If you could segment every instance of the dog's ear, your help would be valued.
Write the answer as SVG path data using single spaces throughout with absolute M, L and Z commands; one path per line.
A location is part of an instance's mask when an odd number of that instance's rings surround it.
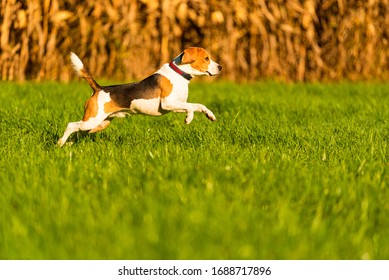
M 197 60 L 199 56 L 200 51 L 201 49 L 199 48 L 191 47 L 184 50 L 183 55 L 181 60 L 181 64 L 189 64 Z

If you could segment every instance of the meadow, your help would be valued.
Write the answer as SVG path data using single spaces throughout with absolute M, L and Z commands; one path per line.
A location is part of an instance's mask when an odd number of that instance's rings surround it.
M 389 125 L 389 85 L 381 83 L 296 84 L 265 82 L 248 84 L 196 81 L 190 84 L 190 101 L 203 103 L 216 114 L 217 122 L 211 122 L 203 115 L 197 113 L 191 125 L 184 125 L 185 115 L 172 113 L 161 117 L 135 116 L 115 120 L 106 130 L 96 134 L 77 134 L 74 145 L 57 148 L 56 143 L 69 121 L 79 120 L 82 116 L 84 102 L 89 97 L 90 89 L 85 82 L 60 83 L 50 82 L 0 83 L 0 259 L 389 259 Z

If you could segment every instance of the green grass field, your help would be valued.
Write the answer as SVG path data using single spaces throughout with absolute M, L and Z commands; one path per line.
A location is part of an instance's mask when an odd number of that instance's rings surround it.
M 69 121 L 78 121 L 82 116 L 84 103 L 91 93 L 86 83 L 23 83 L 1 82 L 0 101 L 0 259 L 389 259 L 389 84 L 342 83 L 338 84 L 284 84 L 270 82 L 240 85 L 222 82 L 190 84 L 190 101 L 203 103 L 216 114 L 218 122 L 210 122 L 204 115 L 198 114 L 190 125 L 184 125 L 185 115 L 172 113 L 161 117 L 135 116 L 115 120 L 105 131 L 92 135 L 78 135 L 74 145 L 58 148 L 56 143 Z

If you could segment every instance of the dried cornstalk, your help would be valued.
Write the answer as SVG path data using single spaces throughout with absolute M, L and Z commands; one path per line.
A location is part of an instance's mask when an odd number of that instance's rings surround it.
M 0 74 L 2 79 L 17 80 L 31 79 L 38 80 L 50 79 L 69 81 L 74 75 L 69 64 L 68 53 L 73 50 L 82 58 L 96 77 L 125 80 L 138 79 L 153 72 L 159 66 L 180 53 L 183 48 L 194 45 L 206 48 L 223 66 L 223 78 L 239 81 L 273 78 L 289 81 L 305 81 L 351 79 L 388 79 L 389 49 L 389 0 L 350 1 L 340 0 L 233 0 L 229 1 L 201 0 L 100 0 L 80 2 L 76 0 L 1 0 L 0 5 Z

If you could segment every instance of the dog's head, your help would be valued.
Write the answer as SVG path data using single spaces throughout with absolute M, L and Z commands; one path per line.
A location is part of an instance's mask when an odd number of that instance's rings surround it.
M 202 48 L 196 47 L 190 47 L 184 50 L 184 52 L 177 58 L 182 58 L 176 62 L 179 67 L 184 71 L 189 74 L 194 75 L 203 75 L 214 76 L 219 74 L 222 68 L 219 64 L 212 60 L 210 55 L 207 51 Z

